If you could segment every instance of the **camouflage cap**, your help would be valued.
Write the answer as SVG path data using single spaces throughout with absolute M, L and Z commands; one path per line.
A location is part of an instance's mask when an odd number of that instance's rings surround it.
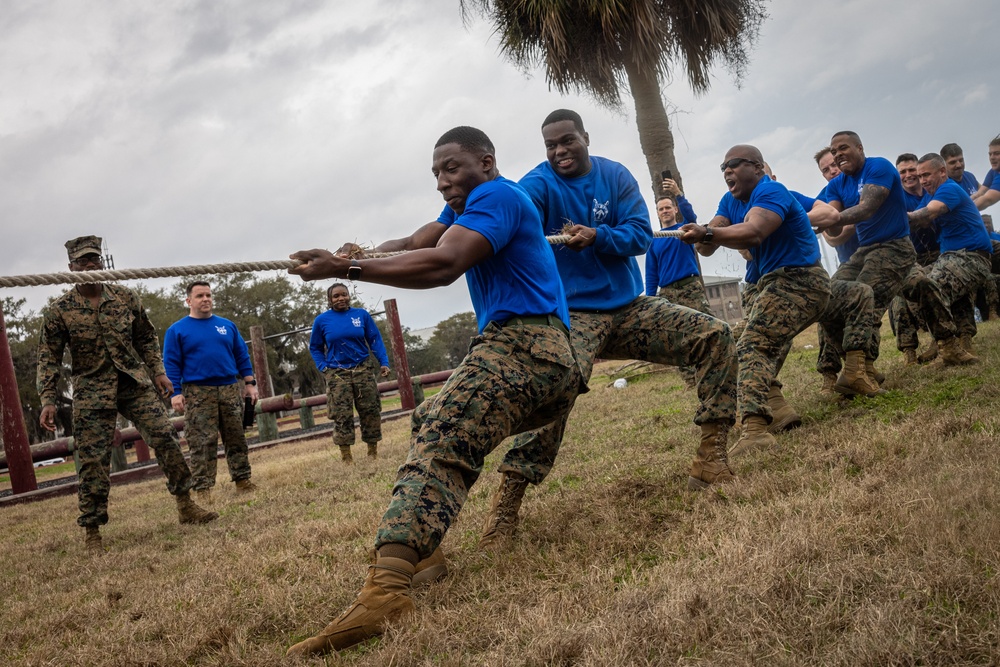
M 102 238 L 95 236 L 89 235 L 75 238 L 66 242 L 65 246 L 68 252 L 68 256 L 71 261 L 86 255 L 91 254 L 102 255 Z

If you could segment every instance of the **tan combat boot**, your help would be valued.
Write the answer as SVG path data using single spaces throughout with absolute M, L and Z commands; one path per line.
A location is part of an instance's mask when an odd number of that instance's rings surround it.
M 905 367 L 918 364 L 916 350 L 912 348 L 907 348 L 903 350 L 904 357 L 904 361 Z
M 508 472 L 503 472 L 499 486 L 491 499 L 491 507 L 484 526 L 484 532 L 479 543 L 479 549 L 489 548 L 514 535 L 519 521 L 518 513 L 528 484 L 527 480 L 519 474 Z
M 838 397 L 835 387 L 837 382 L 837 376 L 832 373 L 824 373 L 822 376 L 822 385 L 820 391 L 820 395 L 822 398 L 833 399 Z
M 860 395 L 869 396 L 875 396 L 884 392 L 878 386 L 873 384 L 867 373 L 865 355 L 861 349 L 847 352 L 843 370 L 835 386 L 835 391 L 848 396 Z
M 414 606 L 409 594 L 415 566 L 403 559 L 379 557 L 374 565 L 370 566 L 364 585 L 352 606 L 317 635 L 296 644 L 288 649 L 286 656 L 304 656 L 326 653 L 351 647 L 373 637 L 381 635 L 389 625 L 399 623 L 414 612 Z
M 767 430 L 773 434 L 799 427 L 802 423 L 801 418 L 783 396 L 780 386 L 772 383 L 768 396 L 768 405 L 771 410 L 773 419 Z
M 258 487 L 248 478 L 244 479 L 238 480 L 235 483 L 236 489 L 241 492 L 247 493 L 256 491 Z
M 728 464 L 727 441 L 729 425 L 718 422 L 709 422 L 701 425 L 702 434 L 701 442 L 692 465 L 688 481 L 688 490 L 695 491 L 704 489 L 712 484 L 729 482 L 736 478 Z
M 764 416 L 752 415 L 743 419 L 741 436 L 729 453 L 730 457 L 734 457 L 759 449 L 767 449 L 777 444 L 777 440 L 768 430 L 768 425 Z
M 416 564 L 414 574 L 412 580 L 412 585 L 415 586 L 426 583 L 430 583 L 444 578 L 448 573 L 447 562 L 443 553 L 439 546 L 429 557 L 420 561 Z
M 378 459 L 378 447 L 377 443 L 367 443 L 367 457 L 371 459 Z
M 917 358 L 918 363 L 925 364 L 930 362 L 936 359 L 939 353 L 938 342 L 934 339 L 932 339 L 926 350 L 918 355 Z
M 208 511 L 202 508 L 192 500 L 189 493 L 187 491 L 181 495 L 176 496 L 177 505 L 179 516 L 179 520 L 181 524 L 203 524 L 217 519 L 219 515 L 215 512 Z
M 345 464 L 353 464 L 353 459 L 351 451 L 351 445 L 342 446 L 339 447 L 342 459 Z
M 961 347 L 972 356 L 975 356 L 973 345 L 972 336 L 964 335 L 959 338 Z
M 100 531 L 98 526 L 86 526 L 85 545 L 88 553 L 92 555 L 100 555 L 104 553 Z
M 965 350 L 962 346 L 958 337 L 953 337 L 939 342 L 939 346 L 940 354 L 943 364 L 947 366 L 966 365 L 979 363 L 979 359 Z
M 886 381 L 886 376 L 874 367 L 874 361 L 866 357 L 865 362 L 865 368 L 870 381 L 881 389 L 881 385 Z

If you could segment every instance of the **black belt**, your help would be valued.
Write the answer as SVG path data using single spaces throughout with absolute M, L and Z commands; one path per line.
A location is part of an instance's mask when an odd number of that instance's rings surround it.
M 532 325 L 551 326 L 564 332 L 568 333 L 568 329 L 565 324 L 558 316 L 551 315 L 527 316 L 517 316 L 510 318 L 502 323 L 501 326 L 520 325 Z
M 672 283 L 665 287 L 671 288 L 678 289 L 698 280 L 700 276 L 698 275 L 693 275 L 686 278 L 681 279 Z
M 987 261 L 991 261 L 992 259 L 992 255 L 990 252 L 983 250 L 976 250 L 972 251 L 979 255 L 986 259 Z

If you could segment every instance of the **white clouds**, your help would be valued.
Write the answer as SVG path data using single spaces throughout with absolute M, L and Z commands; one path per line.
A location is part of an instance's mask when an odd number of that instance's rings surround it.
M 481 126 L 496 142 L 501 172 L 515 179 L 544 158 L 538 127 L 542 117 L 558 106 L 578 109 L 591 131 L 594 152 L 625 163 L 645 185 L 645 166 L 630 108 L 623 116 L 599 108 L 586 97 L 551 94 L 540 71 L 527 78 L 497 56 L 497 40 L 480 17 L 464 29 L 456 3 L 379 0 L 364 3 L 208 1 L 79 5 L 42 0 L 7 8 L 0 25 L 0 197 L 6 253 L 4 274 L 61 270 L 64 239 L 88 232 L 106 235 L 120 267 L 169 265 L 244 259 L 280 258 L 301 247 L 336 247 L 346 240 L 378 241 L 401 236 L 436 216 L 442 205 L 429 174 L 430 147 L 442 132 L 459 123 Z M 870 153 L 927 152 L 953 140 L 965 146 L 970 171 L 983 175 L 986 143 L 996 133 L 988 35 L 996 33 L 991 0 L 957 0 L 947 8 L 905 1 L 815 3 L 775 0 L 741 91 L 720 71 L 709 94 L 695 99 L 680 77 L 664 91 L 676 109 L 677 156 L 689 197 L 703 220 L 710 218 L 724 189 L 717 164 L 734 143 L 755 142 L 787 185 L 814 194 L 823 183 L 810 157 L 836 130 L 851 126 L 861 132 Z M 363 285 L 365 299 L 396 295 L 405 324 L 418 329 L 470 307 L 463 284 L 441 291 L 413 292 Z M 739 259 L 726 257 L 705 263 L 734 274 L 742 271 Z M 35 308 L 44 303 L 44 290 L 5 292 L 30 297 Z

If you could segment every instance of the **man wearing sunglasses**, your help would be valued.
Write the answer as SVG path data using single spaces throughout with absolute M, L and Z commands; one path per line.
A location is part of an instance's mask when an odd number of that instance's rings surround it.
M 769 447 L 777 443 L 768 428 L 774 417 L 767 398 L 791 339 L 821 316 L 830 298 L 829 278 L 821 265 L 819 246 L 806 211 L 785 187 L 766 176 L 761 152 L 752 145 L 737 145 L 729 150 L 721 167 L 729 192 L 723 196 L 716 214 L 707 226 L 688 224 L 681 228 L 683 241 L 694 244 L 701 255 L 710 256 L 721 246 L 751 252 L 748 268 L 757 278 L 757 296 L 745 318 L 746 326 L 736 345 L 738 365 L 738 416 L 742 425 L 741 437 L 731 450 L 732 457 L 754 449 Z
M 879 354 L 881 320 L 894 296 L 899 292 L 916 260 L 916 253 L 909 237 L 910 231 L 904 194 L 899 173 L 891 162 L 881 157 L 866 157 L 860 136 L 852 131 L 841 131 L 832 136 L 830 149 L 841 174 L 828 183 L 828 203 L 841 211 L 841 224 L 854 224 L 859 240 L 859 247 L 847 262 L 840 265 L 833 277 L 840 280 L 863 282 L 871 286 L 874 293 L 875 304 L 868 345 L 863 355 L 856 353 L 845 359 L 844 374 L 854 376 L 857 366 L 863 365 L 872 385 L 877 386 L 874 364 Z M 846 388 L 838 378 L 838 392 Z
M 176 498 L 180 523 L 206 523 L 219 517 L 195 504 L 189 494 L 193 478 L 181 452 L 179 440 L 161 401 L 172 393 L 172 384 L 166 376 L 154 327 L 134 291 L 118 284 L 80 283 L 45 309 L 38 351 L 37 388 L 42 404 L 40 426 L 54 432 L 58 377 L 65 348 L 69 346 L 72 369 L 74 437 L 80 463 L 78 491 L 80 515 L 76 522 L 85 529 L 85 545 L 90 553 L 103 553 L 100 526 L 108 522 L 107 506 L 110 487 L 110 456 L 118 413 L 134 423 L 156 455 L 156 462 L 167 478 L 167 489 Z M 66 242 L 70 271 L 77 272 L 103 269 L 100 237 L 82 236 Z

